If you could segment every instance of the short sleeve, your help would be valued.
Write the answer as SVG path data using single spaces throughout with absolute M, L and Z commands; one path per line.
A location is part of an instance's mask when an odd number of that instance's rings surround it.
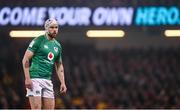
M 62 48 L 60 46 L 59 51 L 60 49 L 58 56 L 57 55 L 57 60 L 55 61 L 62 62 Z
M 36 38 L 32 40 L 28 47 L 28 51 L 29 50 L 35 53 L 37 50 L 40 44 L 40 39 L 38 38 Z

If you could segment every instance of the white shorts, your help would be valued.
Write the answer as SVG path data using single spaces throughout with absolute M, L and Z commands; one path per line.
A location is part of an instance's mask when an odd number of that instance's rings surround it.
M 26 87 L 27 92 L 26 96 L 29 97 L 33 96 L 31 97 L 38 96 L 48 98 L 54 98 L 54 93 L 52 81 L 50 80 L 38 78 L 32 78 L 34 79 L 30 79 L 32 80 L 32 84 L 33 84 L 32 90 L 27 88 Z

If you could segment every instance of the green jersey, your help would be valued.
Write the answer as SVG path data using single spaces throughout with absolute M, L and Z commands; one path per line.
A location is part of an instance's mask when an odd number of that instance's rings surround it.
M 29 45 L 28 50 L 32 51 L 34 53 L 34 57 L 33 55 L 31 64 L 30 69 L 30 77 L 32 78 L 36 78 L 51 79 L 52 71 L 53 71 L 54 63 L 57 61 L 61 61 L 61 57 L 62 49 L 60 43 L 54 39 L 53 40 L 49 40 L 46 35 L 42 35 L 38 37 L 34 39 L 33 39 Z

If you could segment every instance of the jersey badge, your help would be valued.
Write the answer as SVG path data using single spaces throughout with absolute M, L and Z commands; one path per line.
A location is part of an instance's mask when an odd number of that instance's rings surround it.
M 58 48 L 56 47 L 54 47 L 54 51 L 57 52 L 58 52 Z

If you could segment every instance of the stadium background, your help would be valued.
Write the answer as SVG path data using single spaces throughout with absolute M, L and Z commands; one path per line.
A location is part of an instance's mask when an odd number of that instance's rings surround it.
M 65 25 L 60 27 L 60 32 L 57 38 L 62 44 L 63 50 L 63 59 L 65 70 L 65 75 L 68 91 L 66 95 L 61 95 L 58 93 L 59 89 L 59 82 L 56 75 L 53 75 L 53 80 L 56 98 L 56 108 L 180 108 L 180 91 L 179 87 L 180 79 L 180 38 L 176 37 L 167 37 L 163 34 L 165 29 L 179 29 L 179 23 L 162 25 L 137 25 L 133 23 L 130 25 L 120 26 L 121 25 L 112 26 L 114 25 L 106 26 L 108 25 L 94 26 L 96 25 L 81 26 L 77 25 L 73 26 Z M 30 30 L 43 29 L 43 26 L 22 26 L 21 24 L 14 26 L 10 24 L 4 25 L 0 24 L 0 76 L 0 108 L 29 108 L 29 104 L 27 99 L 25 96 L 24 78 L 21 61 L 25 51 L 28 45 L 33 38 L 14 38 L 10 37 L 9 32 L 12 30 Z M 144 7 L 156 7 L 161 6 L 165 7 L 180 6 L 180 2 L 177 0 L 120 0 L 98 0 L 94 1 L 84 0 L 63 0 L 49 1 L 45 0 L 37 1 L 25 1 L 21 0 L 17 1 L 6 0 L 0 2 L 0 10 L 4 7 L 9 7 L 12 9 L 17 6 L 22 7 L 87 7 L 94 9 L 97 7 L 131 7 L 135 9 L 141 6 Z M 109 29 L 113 30 L 117 29 L 121 29 L 125 31 L 125 36 L 121 38 L 87 38 L 86 31 L 91 29 Z

